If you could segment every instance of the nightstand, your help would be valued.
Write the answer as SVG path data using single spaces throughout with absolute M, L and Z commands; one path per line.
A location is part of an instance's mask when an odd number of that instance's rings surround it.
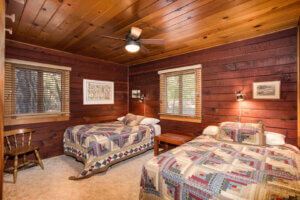
M 169 150 L 169 144 L 176 145 L 178 146 L 183 144 L 195 138 L 193 136 L 176 134 L 174 133 L 164 133 L 164 134 L 157 136 L 155 136 L 154 141 L 154 156 L 156 156 Z M 163 151 L 159 151 L 159 143 L 162 142 L 163 142 L 164 146 L 163 144 L 164 149 Z

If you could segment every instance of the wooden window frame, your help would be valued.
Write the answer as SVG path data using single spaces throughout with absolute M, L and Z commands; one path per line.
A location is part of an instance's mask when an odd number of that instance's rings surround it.
M 6 59 L 5 62 L 6 68 L 10 66 L 7 65 L 18 64 L 26 66 L 23 68 L 33 69 L 31 70 L 37 69 L 41 70 L 41 68 L 48 68 L 44 71 L 54 72 L 61 71 L 62 85 L 62 90 L 64 93 L 62 96 L 62 112 L 43 112 L 35 113 L 17 114 L 12 110 L 15 106 L 12 105 L 13 101 L 5 101 L 6 98 L 14 98 L 15 89 L 14 88 L 14 83 L 15 79 L 14 74 L 14 67 L 12 67 L 10 74 L 12 82 L 10 87 L 12 88 L 11 97 L 7 97 L 7 93 L 4 100 L 5 104 L 5 107 L 9 106 L 9 111 L 5 112 L 4 119 L 4 126 L 13 125 L 30 124 L 34 123 L 53 122 L 61 121 L 65 121 L 69 120 L 70 113 L 69 108 L 70 102 L 69 104 L 70 75 L 71 67 L 69 67 L 54 65 L 41 63 L 26 61 L 14 59 Z M 40 72 L 38 76 L 41 76 Z
M 164 70 L 157 72 L 160 76 L 160 112 L 159 114 L 161 119 L 180 121 L 199 123 L 203 122 L 202 121 L 202 111 L 201 107 L 202 95 L 202 77 L 201 79 L 202 71 L 202 67 L 200 63 L 199 65 L 195 65 L 183 67 Z M 190 73 L 195 73 L 196 79 L 196 97 L 195 101 L 196 105 L 195 112 L 195 116 L 187 115 L 174 114 L 170 114 L 165 112 L 166 108 L 166 87 L 166 81 L 167 77 L 181 74 L 180 76 L 181 78 L 183 74 L 187 74 Z M 182 85 L 179 88 L 179 90 L 182 90 Z M 183 101 L 179 102 L 179 106 L 183 103 L 181 102 Z M 183 84 L 182 83 L 181 80 L 179 84 Z

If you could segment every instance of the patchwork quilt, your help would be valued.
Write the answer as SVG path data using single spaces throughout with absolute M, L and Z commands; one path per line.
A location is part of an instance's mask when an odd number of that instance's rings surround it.
M 182 200 L 235 199 L 241 200 L 245 199 L 256 200 L 300 200 L 300 153 L 289 149 L 274 147 L 265 147 L 253 146 L 235 143 L 221 142 L 207 136 L 200 136 L 195 139 L 181 146 L 171 150 L 152 159 L 145 164 L 142 173 L 140 199 L 149 200 L 156 200 L 169 199 Z
M 130 157 L 135 154 L 137 154 L 153 147 L 154 131 L 154 127 L 150 125 L 126 126 L 121 122 L 117 121 L 116 122 L 100 123 L 94 124 L 80 125 L 67 128 L 64 134 L 64 150 L 65 154 L 73 156 L 79 160 L 83 161 L 85 165 L 83 171 L 77 176 L 71 179 L 76 179 L 83 178 L 91 175 L 96 172 L 103 171 L 111 164 L 121 159 L 126 159 L 126 157 Z

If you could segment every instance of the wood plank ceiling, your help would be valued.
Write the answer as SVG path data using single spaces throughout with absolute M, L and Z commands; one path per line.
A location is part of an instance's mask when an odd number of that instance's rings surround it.
M 7 14 L 16 13 L 16 22 L 12 23 L 7 19 L 7 27 L 13 27 L 13 34 L 6 37 L 10 39 L 55 49 L 102 59 L 124 64 L 133 65 L 207 48 L 258 36 L 297 26 L 300 10 L 300 0 L 294 0 L 168 0 L 7 0 Z M 162 46 L 154 45 L 146 45 L 150 51 L 145 54 L 140 52 L 136 53 L 128 53 L 123 48 L 112 50 L 122 45 L 122 41 L 109 40 L 100 36 L 106 35 L 124 38 L 132 25 L 144 29 L 140 38 L 161 38 L 166 40 L 166 44 Z

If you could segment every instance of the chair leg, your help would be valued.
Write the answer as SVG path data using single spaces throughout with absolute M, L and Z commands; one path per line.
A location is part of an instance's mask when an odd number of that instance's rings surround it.
M 5 156 L 3 167 L 4 170 L 5 168 L 5 166 L 9 157 L 10 156 Z
M 168 142 L 167 144 L 165 141 L 164 146 L 164 150 L 166 150 L 166 152 L 169 148 Z
M 25 153 L 23 156 L 23 161 L 24 163 L 27 162 L 26 155 Z
M 17 178 L 18 164 L 18 157 L 17 154 L 14 158 L 14 169 L 13 173 L 14 183 L 16 183 Z
M 36 150 L 34 151 L 37 159 L 41 168 L 44 169 L 44 167 L 41 159 L 40 158 L 38 151 L 39 150 Z

